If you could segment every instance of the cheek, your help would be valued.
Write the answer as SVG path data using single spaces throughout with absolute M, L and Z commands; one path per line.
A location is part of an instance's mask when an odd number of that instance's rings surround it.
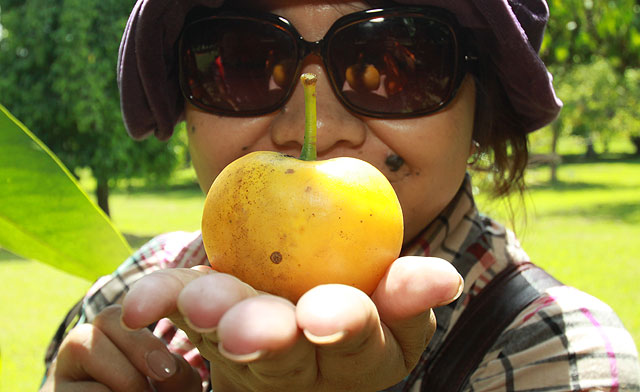
M 204 153 L 201 142 L 191 136 L 189 139 L 189 150 L 192 164 L 196 173 L 201 189 L 206 193 L 221 169 L 217 164 L 213 158 L 214 155 L 210 153 Z
M 466 171 L 466 159 L 460 155 L 460 159 L 449 157 L 439 160 L 435 159 L 418 168 L 407 167 L 404 179 L 392 182 L 397 193 L 402 206 L 405 224 L 405 241 L 413 239 L 425 227 L 436 218 L 451 201 L 457 192 L 464 178 Z
M 217 144 L 213 137 L 213 133 L 205 129 L 204 123 L 197 118 L 197 116 L 187 115 L 186 120 L 190 156 L 192 164 L 196 173 L 201 189 L 206 193 L 215 178 L 222 169 L 220 160 L 222 158 L 217 150 Z
M 387 143 L 394 153 L 405 159 L 403 166 L 395 172 L 389 170 L 385 173 L 393 184 L 402 205 L 405 219 L 406 241 L 414 238 L 422 229 L 436 218 L 455 196 L 464 179 L 471 147 L 474 118 L 473 114 L 475 101 L 471 98 L 473 91 L 468 89 L 457 103 L 439 114 L 414 120 L 413 126 L 394 130 L 395 138 L 388 138 Z
M 221 118 L 211 115 L 198 112 L 191 109 L 186 112 L 186 119 L 190 154 L 193 167 L 197 175 L 200 186 L 206 193 L 216 177 L 228 164 L 246 153 L 251 142 L 249 140 L 251 127 L 244 126 L 236 123 L 229 123 L 236 119 Z M 247 130 L 243 132 L 233 132 L 238 129 Z

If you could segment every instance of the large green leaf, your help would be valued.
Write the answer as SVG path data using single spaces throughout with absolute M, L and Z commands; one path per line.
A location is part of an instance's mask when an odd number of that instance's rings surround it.
M 91 280 L 114 270 L 131 252 L 130 247 L 108 218 L 89 198 L 80 188 L 76 180 L 53 153 L 0 104 L 0 246 L 20 256 L 46 263 L 72 274 Z

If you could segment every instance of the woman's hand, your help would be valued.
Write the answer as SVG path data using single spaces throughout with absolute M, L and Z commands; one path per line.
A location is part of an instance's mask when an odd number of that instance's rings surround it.
M 72 329 L 62 343 L 57 356 L 49 371 L 47 379 L 41 390 L 61 392 L 70 391 L 113 391 L 117 392 L 144 391 L 171 392 L 187 391 L 198 392 L 202 391 L 200 375 L 182 357 L 171 354 L 163 342 L 146 329 L 134 331 L 124 328 L 121 323 L 121 306 L 114 305 L 104 309 L 95 319 L 93 324 L 82 324 Z
M 452 266 L 442 259 L 407 257 L 395 261 L 371 297 L 350 286 L 338 285 L 319 286 L 304 294 L 296 306 L 283 298 L 259 293 L 234 277 L 203 267 L 159 271 L 143 278 L 133 286 L 123 302 L 123 323 L 133 329 L 142 328 L 164 317 L 168 317 L 185 332 L 211 364 L 213 390 L 217 392 L 242 390 L 265 391 L 297 390 L 302 391 L 340 391 L 381 390 L 402 380 L 416 364 L 435 330 L 435 319 L 430 309 L 455 300 L 461 291 L 462 279 Z

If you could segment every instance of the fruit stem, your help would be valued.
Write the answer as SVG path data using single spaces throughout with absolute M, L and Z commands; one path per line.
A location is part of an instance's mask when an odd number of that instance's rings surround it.
M 311 161 L 316 160 L 317 156 L 316 142 L 317 138 L 317 127 L 316 104 L 316 88 L 317 76 L 312 73 L 305 73 L 300 77 L 303 85 L 305 101 L 305 130 L 303 146 L 301 151 L 300 160 Z

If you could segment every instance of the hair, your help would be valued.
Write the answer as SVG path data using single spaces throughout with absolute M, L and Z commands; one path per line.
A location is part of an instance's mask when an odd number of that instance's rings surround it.
M 528 141 L 524 126 L 520 116 L 515 111 L 499 78 L 499 73 L 489 55 L 482 55 L 491 52 L 484 50 L 479 54 L 477 67 L 473 73 L 476 84 L 476 104 L 473 137 L 478 144 L 476 154 L 484 159 L 476 159 L 470 165 L 472 170 L 487 172 L 492 182 L 491 194 L 495 197 L 507 196 L 515 191 L 522 195 L 525 189 L 524 176 L 529 157 Z

